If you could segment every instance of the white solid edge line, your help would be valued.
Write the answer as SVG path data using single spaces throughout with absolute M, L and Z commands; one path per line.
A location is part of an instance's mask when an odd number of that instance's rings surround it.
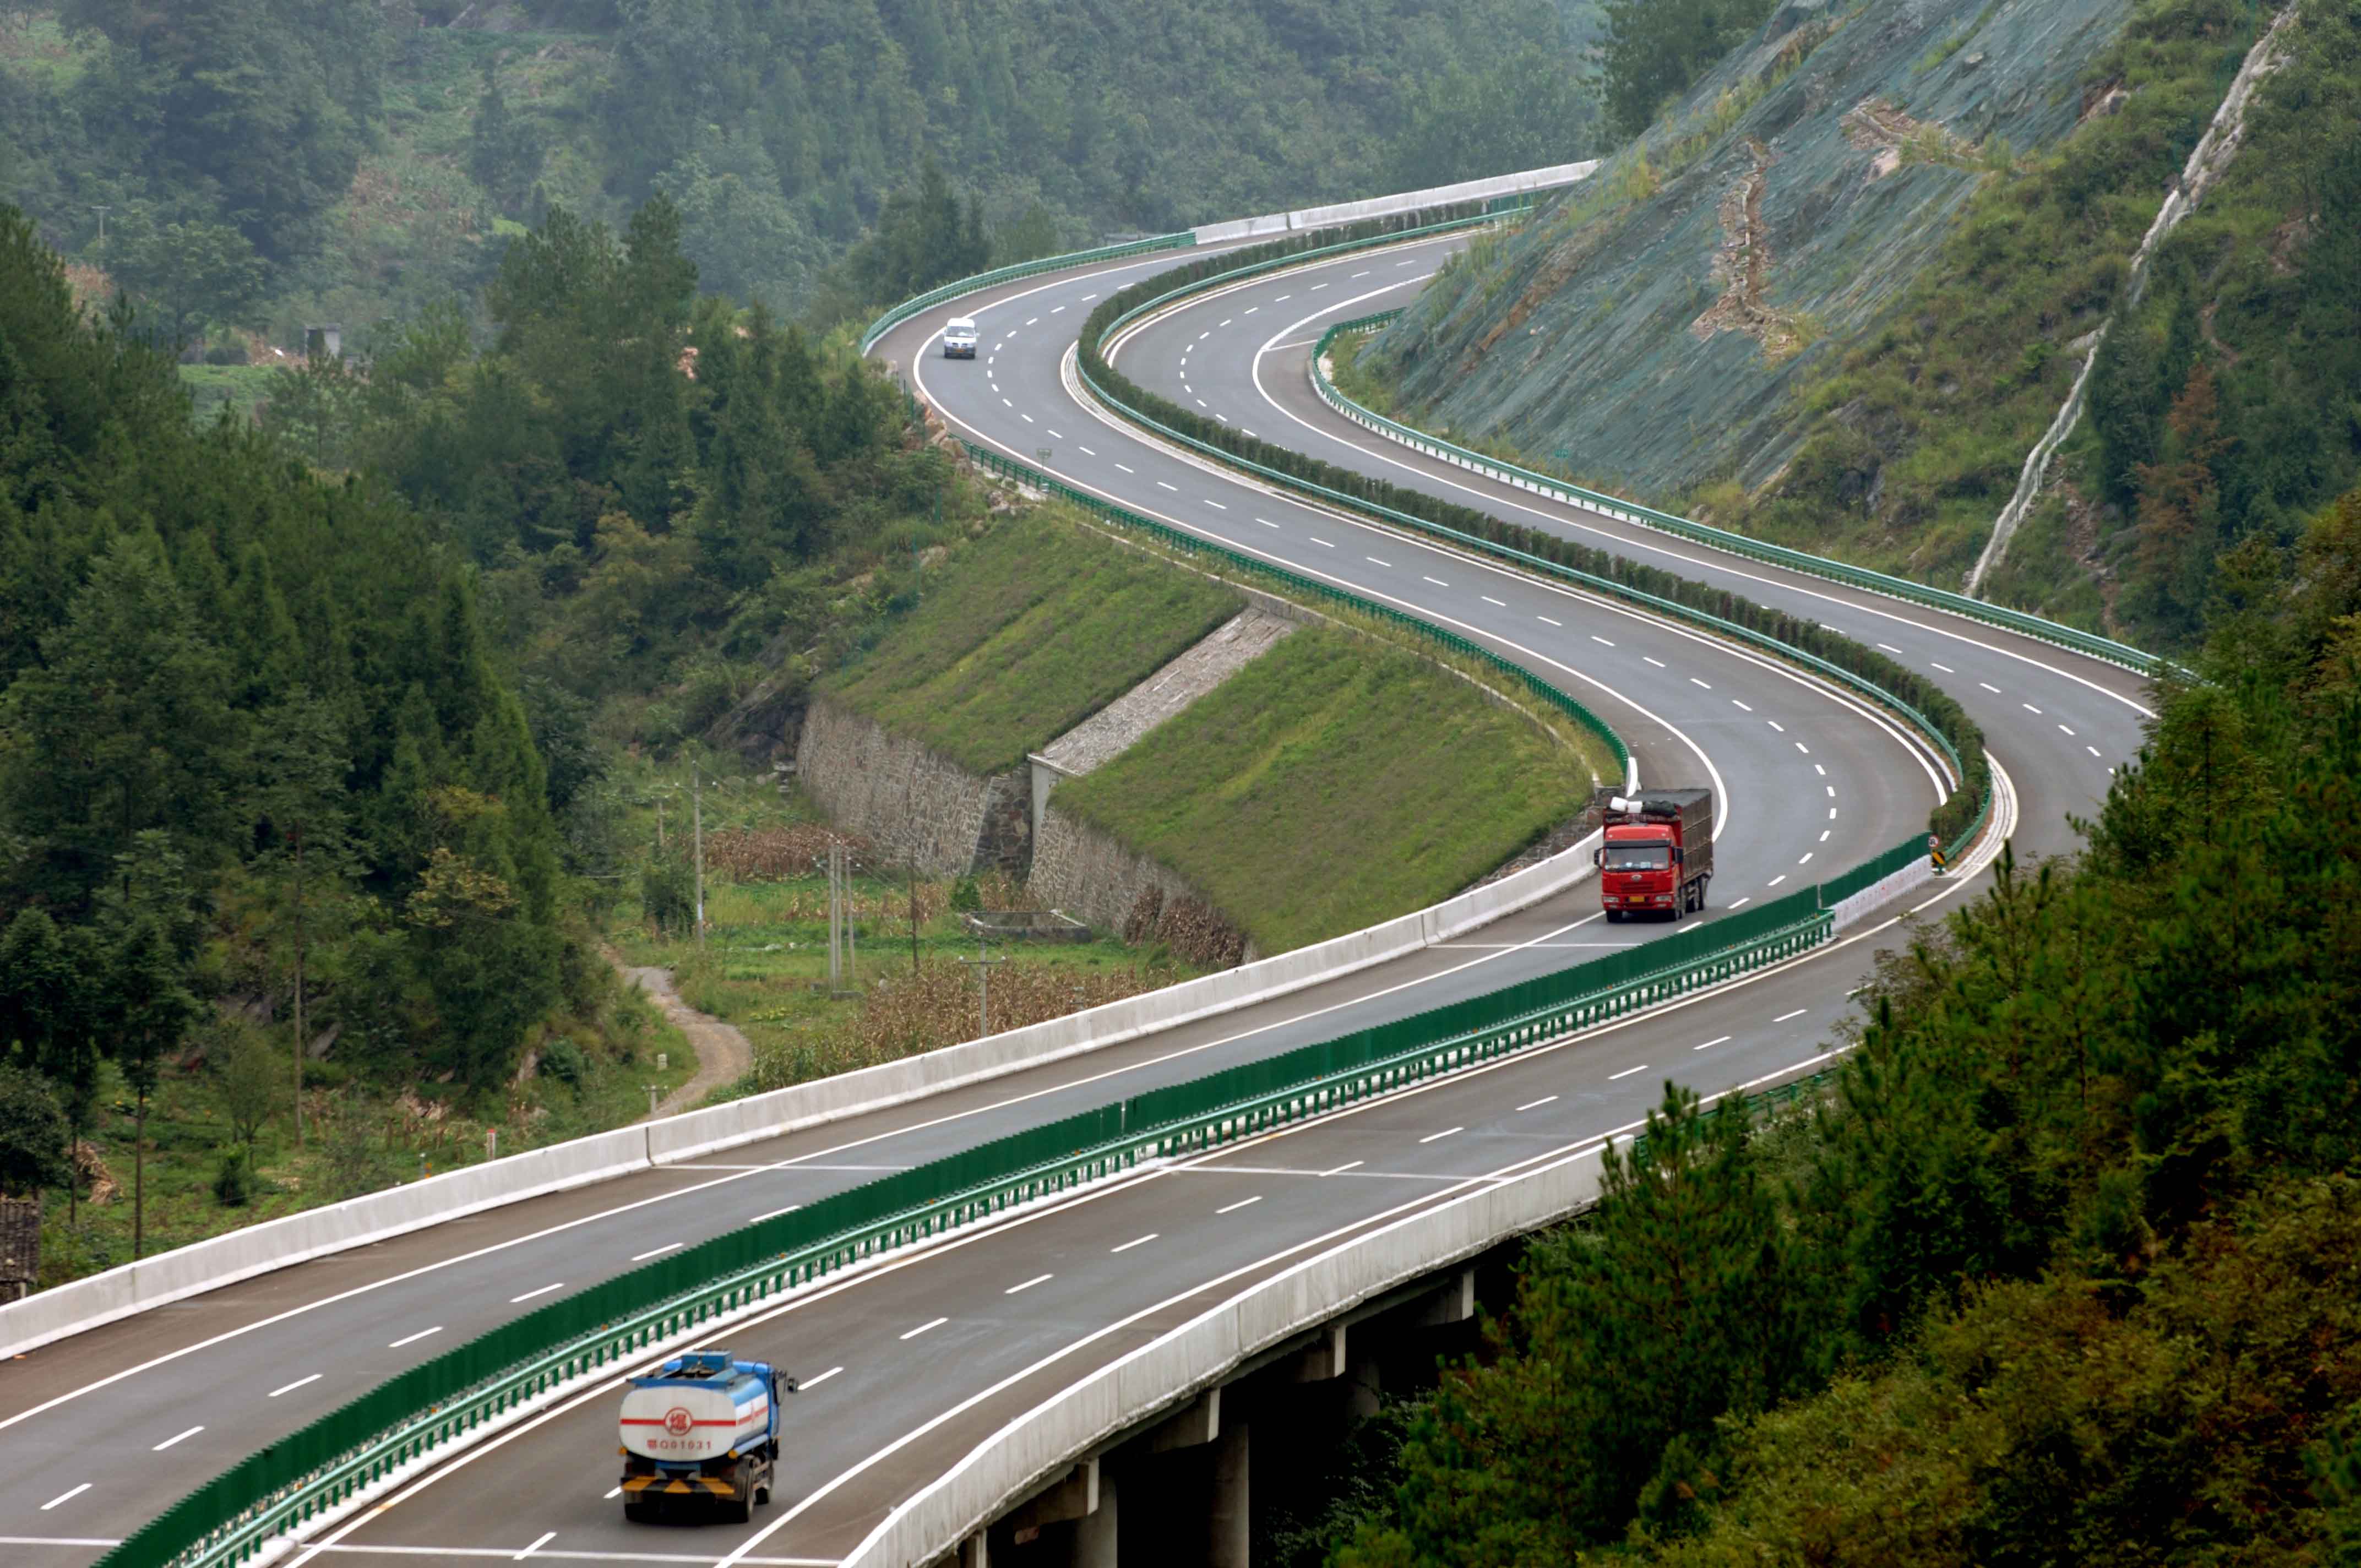
M 1979 846 L 1935 895 L 1898 916 L 1795 957 L 1701 990 L 1679 999 L 1462 1072 L 1428 1080 L 1394 1095 L 1381 1096 L 1300 1122 L 1216 1152 L 1222 1157 L 1405 1098 L 1554 1054 L 1575 1044 L 1633 1027 L 1854 946 L 1952 896 L 1971 883 L 1998 853 L 2015 823 L 2015 791 L 2008 773 L 1987 751 L 1997 795 L 1993 824 Z M 1475 1180 L 1405 1201 L 1402 1204 L 1290 1246 L 1091 1332 L 939 1414 L 823 1485 L 722 1560 L 722 1568 L 750 1556 L 752 1547 L 858 1475 L 968 1409 L 1083 1347 L 1151 1314 L 1287 1257 L 1427 1205 L 1446 1201 L 1485 1180 Z M 1097 1187 L 1063 1203 L 1053 1202 L 1000 1225 L 985 1224 L 882 1263 L 880 1267 L 843 1277 L 837 1284 L 793 1299 L 740 1326 L 756 1326 L 815 1302 L 1073 1207 L 1139 1184 L 1137 1179 L 1118 1179 Z M 471 1449 L 451 1454 L 446 1462 L 406 1486 L 370 1513 L 343 1521 L 326 1541 L 307 1547 L 296 1568 L 364 1523 L 478 1458 L 621 1386 L 619 1380 L 602 1382 Z M 1701 1099 L 1704 1104 L 1808 1070 L 1845 1053 L 1841 1047 Z M 1635 1122 L 1609 1131 L 1564 1157 L 1575 1159 L 1643 1124 Z M 1575 1146 L 1563 1146 L 1501 1169 L 1535 1168 Z M 1159 1170 L 1138 1179 L 1154 1179 Z
M 1695 542 L 1681 541 L 1692 550 L 1708 550 L 1709 558 L 1666 547 L 1644 537 L 1636 539 L 1586 521 L 1593 513 L 1569 501 L 1554 512 L 1489 493 L 1404 461 L 1383 450 L 1368 447 L 1312 425 L 1272 398 L 1260 383 L 1260 360 L 1283 335 L 1346 307 L 1391 290 L 1379 290 L 1312 313 L 1277 335 L 1257 354 L 1254 378 L 1266 401 L 1291 420 L 1325 439 L 1491 503 L 1511 507 L 1609 539 L 1633 550 L 1642 550 L 1697 566 L 1804 595 L 1808 598 L 1871 614 L 2040 669 L 2121 702 L 2146 718 L 2155 716 L 2146 706 L 2090 679 L 2031 655 L 1994 644 L 1946 625 L 1917 620 L 1871 600 L 1899 604 L 1909 602 L 1863 591 L 1867 599 L 1852 599 L 1798 582 L 1788 582 L 1730 565 L 1744 559 Z M 1966 625 L 1982 625 L 1960 618 Z

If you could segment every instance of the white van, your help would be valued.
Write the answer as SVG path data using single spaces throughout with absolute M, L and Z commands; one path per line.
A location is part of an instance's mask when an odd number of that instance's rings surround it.
M 943 357 L 963 357 L 972 359 L 976 355 L 979 334 L 976 323 L 972 318 L 959 317 L 949 321 L 942 335 Z

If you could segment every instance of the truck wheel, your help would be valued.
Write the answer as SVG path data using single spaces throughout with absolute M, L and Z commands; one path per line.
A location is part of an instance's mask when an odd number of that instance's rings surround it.
M 1622 922 L 1623 915 L 1620 909 L 1609 909 L 1604 912 L 1609 924 L 1619 924 Z
M 655 1506 L 653 1502 L 635 1498 L 626 1498 L 623 1507 L 624 1515 L 628 1522 L 643 1524 L 653 1522 L 655 1517 Z
M 741 1462 L 730 1476 L 737 1496 L 723 1502 L 722 1514 L 725 1522 L 742 1524 L 750 1522 L 752 1517 L 753 1475 L 752 1467 Z
M 1700 880 L 1697 885 L 1694 903 L 1694 908 L 1700 913 L 1706 909 L 1709 877 Z

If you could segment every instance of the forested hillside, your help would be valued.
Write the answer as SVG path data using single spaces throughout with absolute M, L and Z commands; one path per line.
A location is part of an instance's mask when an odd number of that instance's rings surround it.
M 129 289 L 175 336 L 254 326 L 293 346 L 305 323 L 335 319 L 355 332 L 485 282 L 507 236 L 555 202 L 614 225 L 659 191 L 681 209 L 684 244 L 710 290 L 789 311 L 850 314 L 907 291 L 887 246 L 836 267 L 936 165 L 942 179 L 926 196 L 974 217 L 967 253 L 928 258 L 954 276 L 971 259 L 1040 254 L 1115 233 L 1147 231 L 1590 156 L 1600 136 L 1584 61 L 1599 16 L 1595 0 L 1208 0 L 1112 9 L 1074 0 L 522 0 L 467 5 L 459 0 L 61 0 L 0 7 L 0 195 L 30 212 L 52 243 Z
M 1640 1152 L 1609 1157 L 1604 1201 L 1590 1218 L 1529 1248 L 1513 1311 L 1490 1328 L 1488 1351 L 1371 1425 L 1323 1522 L 1273 1555 L 1308 1563 L 1324 1545 L 1343 1568 L 1651 1562 L 1685 1564 L 2348 1563 L 2361 1549 L 2361 882 L 2352 850 L 2361 828 L 2361 492 L 2327 508 L 2219 603 L 2194 686 L 2168 694 L 2152 744 L 2119 775 L 2079 855 L 2049 865 L 2004 864 L 1996 884 L 1884 962 L 1842 1065 L 1817 1106 L 1761 1124 L 1670 1088 Z
M 526 713 L 488 645 L 467 575 L 423 519 L 379 488 L 315 479 L 254 431 L 193 428 L 170 361 L 109 320 L 78 315 L 58 262 L 19 214 L 0 212 L 0 1037 L 51 1080 L 77 1132 L 90 1123 L 104 1052 L 141 1121 L 159 1076 L 205 1028 L 200 995 L 266 988 L 312 962 L 312 1029 L 344 1036 L 342 1058 L 411 1078 L 444 1075 L 478 1089 L 505 1080 L 532 1026 L 569 1013 L 588 1022 L 602 1000 L 587 961 L 563 937 L 559 834 Z
M 323 354 L 280 373 L 263 426 L 194 421 L 174 362 L 129 313 L 77 306 L 62 264 L 24 216 L 0 207 L 0 1192 L 52 1192 L 52 1277 L 216 1228 L 258 1194 L 317 1202 L 398 1179 L 423 1139 L 448 1157 L 482 1157 L 436 1129 L 459 1121 L 506 1134 L 508 1149 L 627 1116 L 640 1101 L 647 1020 L 619 994 L 596 950 L 598 913 L 618 897 L 618 834 L 631 800 L 609 773 L 642 746 L 670 752 L 734 703 L 761 671 L 783 695 L 885 612 L 895 590 L 872 569 L 963 527 L 981 505 L 938 455 L 917 448 L 903 396 L 844 351 L 698 291 L 675 209 L 659 196 L 620 234 L 557 208 L 509 248 L 485 295 L 493 334 L 478 348 L 460 301 L 423 313 L 362 370 Z M 162 1095 L 168 1219 L 160 1239 L 145 1221 L 149 1101 Z M 80 1196 L 121 1183 L 134 1201 L 62 1223 Z M 299 1038 L 309 1146 L 293 1138 Z

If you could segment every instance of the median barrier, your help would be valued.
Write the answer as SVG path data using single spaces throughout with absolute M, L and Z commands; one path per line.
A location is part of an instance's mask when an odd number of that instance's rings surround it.
M 1565 892 L 1592 873 L 1587 839 L 1567 851 L 1420 911 L 1313 945 L 1077 1014 L 895 1061 L 503 1157 L 324 1207 L 281 1217 L 142 1259 L 0 1306 L 0 1357 L 16 1354 L 145 1310 L 346 1249 L 379 1243 L 456 1218 L 867 1113 L 1267 1002 L 1411 953 Z
M 1381 415 L 1352 400 L 1336 388 L 1323 366 L 1334 341 L 1342 334 L 1379 330 L 1404 313 L 1398 308 L 1336 323 L 1323 331 L 1310 357 L 1314 392 L 1334 411 L 1356 423 L 1422 453 L 1519 488 L 1744 557 L 1958 615 L 2069 649 L 2147 675 L 2186 674 L 2167 661 L 2107 638 L 1996 604 L 1752 538 L 1590 489 L 1463 446 Z
M 0 1306 L 0 1359 L 133 1315 L 271 1271 L 500 1206 L 628 1174 L 648 1165 L 644 1134 L 636 1126 L 575 1139 L 260 1223 L 164 1252 Z
M 202 1568 L 256 1561 L 297 1535 L 381 1495 L 435 1452 L 466 1442 L 548 1400 L 828 1276 L 1149 1163 L 1186 1157 L 1504 1058 L 1791 959 L 1829 939 L 1831 924 L 1815 887 L 1669 937 L 1400 1019 L 1144 1092 L 1001 1137 L 709 1238 L 531 1311 L 416 1365 L 249 1457 L 177 1503 L 104 1556 L 105 1568 Z

